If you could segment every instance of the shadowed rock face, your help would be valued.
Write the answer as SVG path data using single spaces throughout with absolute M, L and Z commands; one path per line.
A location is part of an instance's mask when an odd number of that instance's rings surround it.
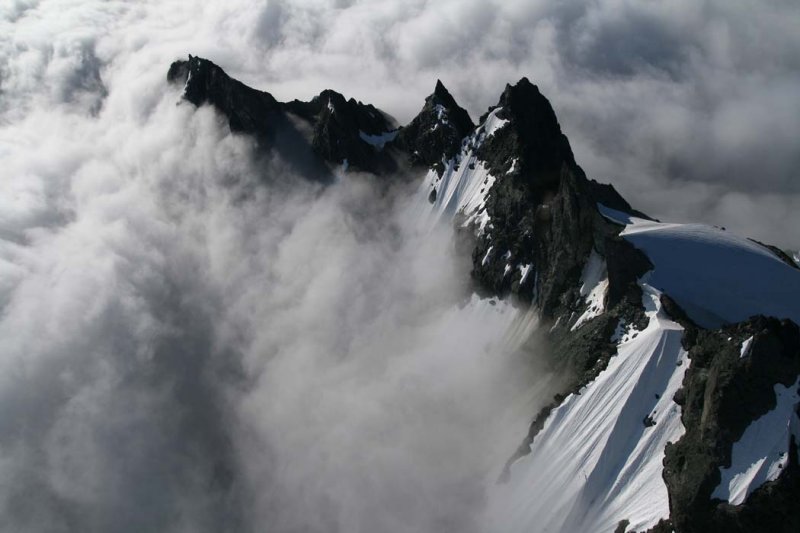
M 471 248 L 473 263 L 472 276 L 476 291 L 490 296 L 513 296 L 518 302 L 535 304 L 547 326 L 537 331 L 554 367 L 566 372 L 562 391 L 533 419 L 528 435 L 506 465 L 524 455 L 544 424 L 551 410 L 598 375 L 617 351 L 611 336 L 620 321 L 643 329 L 648 320 L 643 311 L 639 279 L 654 267 L 645 254 L 619 235 L 621 228 L 598 214 L 597 203 L 642 218 L 650 218 L 632 208 L 612 186 L 589 180 L 577 163 L 549 101 L 526 78 L 506 87 L 498 102 L 479 122 L 483 124 L 491 112 L 504 124 L 476 145 L 477 160 L 496 178 L 485 197 L 485 208 L 490 220 L 483 232 L 460 228 L 458 245 Z M 685 436 L 666 447 L 663 476 L 669 492 L 671 516 L 651 531 L 800 531 L 800 476 L 796 448 L 790 447 L 788 465 L 777 479 L 760 487 L 740 506 L 732 506 L 710 498 L 720 479 L 719 468 L 730 464 L 733 444 L 753 421 L 775 406 L 775 384 L 792 385 L 800 374 L 800 334 L 795 323 L 760 316 L 715 330 L 700 329 L 668 295 L 662 295 L 662 308 L 685 328 L 683 345 L 692 361 L 675 401 L 681 405 Z M 268 93 L 252 89 L 235 80 L 208 60 L 190 56 L 188 61 L 173 62 L 167 77 L 170 82 L 184 85 L 184 98 L 195 105 L 212 105 L 227 119 L 232 131 L 252 135 L 264 151 L 276 151 L 312 179 L 332 180 L 331 168 L 342 164 L 379 175 L 407 169 L 400 162 L 442 174 L 458 163 L 465 138 L 478 139 L 481 132 L 440 81 L 414 120 L 398 130 L 391 119 L 379 110 L 327 89 L 310 101 L 279 102 Z M 574 332 L 568 326 L 583 304 L 578 288 L 582 270 L 593 249 L 604 258 L 609 282 L 604 313 Z M 754 338 L 749 358 L 741 359 L 738 348 L 742 340 Z M 523 280 L 519 268 L 527 266 L 534 273 Z M 435 187 L 426 200 L 436 202 Z
M 394 130 L 394 126 L 384 114 L 372 105 L 365 105 L 353 99 L 346 100 L 340 93 L 330 90 L 325 90 L 309 102 L 295 100 L 284 105 L 283 108 L 313 125 L 313 146 L 315 153 L 327 161 L 340 164 L 346 160 L 349 166 L 373 172 L 390 172 L 396 168 L 390 158 L 385 157 L 381 147 L 364 140 L 366 138 L 377 138 Z
M 418 115 L 405 127 L 400 132 L 395 143 L 409 154 L 412 164 L 434 168 L 441 176 L 446 161 L 450 160 L 460 149 L 462 140 L 471 133 L 475 126 L 466 111 L 458 105 L 441 81 L 437 81 L 434 92 L 426 98 L 424 106 Z
M 326 90 L 309 102 L 294 101 L 286 103 L 278 102 L 271 94 L 251 88 L 230 77 L 218 66 L 206 59 L 190 56 L 188 61 L 176 61 L 169 68 L 167 79 L 172 84 L 184 84 L 184 98 L 196 106 L 210 104 L 227 118 L 231 131 L 253 135 L 265 150 L 277 150 L 291 164 L 309 168 L 304 174 L 311 176 L 311 167 L 322 176 L 329 174 L 319 163 L 344 166 L 378 174 L 393 172 L 398 168 L 391 153 L 365 139 L 386 133 L 395 129 L 389 117 L 371 105 L 365 105 L 352 99 L 348 100 L 335 91 Z
M 188 61 L 176 61 L 170 67 L 167 78 L 170 83 L 184 83 L 184 98 L 196 106 L 211 104 L 227 117 L 232 131 L 270 138 L 274 138 L 276 118 L 281 112 L 281 106 L 271 94 L 253 89 L 229 77 L 220 67 L 205 59 L 190 56 Z
M 695 532 L 715 531 L 736 532 L 765 531 L 797 531 L 800 526 L 800 512 L 795 505 L 788 509 L 782 505 L 800 497 L 800 472 L 798 468 L 796 450 L 790 449 L 787 467 L 776 481 L 763 484 L 739 507 L 712 499 L 712 493 L 720 482 L 720 467 L 730 467 L 733 444 L 740 439 L 750 423 L 776 407 L 775 385 L 794 386 L 800 371 L 800 330 L 792 321 L 756 316 L 744 322 L 718 330 L 699 330 L 690 323 L 686 340 L 692 364 L 685 375 L 682 389 L 676 399 L 682 408 L 682 420 L 687 432 L 681 440 L 666 448 L 664 478 L 670 494 L 671 521 L 678 531 Z M 753 339 L 747 357 L 741 357 L 739 347 L 749 336 Z
M 518 160 L 516 167 L 520 174 L 524 175 L 532 188 L 542 192 L 556 190 L 564 167 L 577 168 L 568 140 L 561 130 L 554 111 L 549 102 L 527 78 L 523 78 L 515 85 L 507 85 L 496 106 L 488 111 L 498 110 L 497 117 L 512 122 L 487 139 L 481 148 L 481 159 L 487 162 L 489 169 L 496 175 L 500 175 L 508 171 L 514 159 Z M 488 113 L 481 119 L 482 123 Z
M 553 317 L 575 300 L 569 290 L 576 284 L 592 246 L 602 251 L 605 239 L 616 235 L 618 230 L 607 224 L 597 211 L 595 190 L 619 199 L 615 205 L 624 210 L 627 205 L 610 185 L 608 189 L 593 187 L 575 161 L 567 138 L 562 132 L 551 105 L 533 84 L 524 78 L 515 85 L 506 87 L 497 105 L 488 111 L 506 122 L 480 145 L 478 156 L 493 175 L 501 176 L 487 193 L 486 211 L 491 220 L 490 228 L 479 238 L 473 258 L 473 275 L 481 288 L 493 293 L 513 293 L 526 301 L 533 301 L 546 317 Z M 521 265 L 532 265 L 535 277 L 528 276 L 526 286 L 520 286 L 516 277 L 505 274 L 505 264 L 509 264 L 515 273 Z M 508 261 L 501 264 L 483 260 L 490 246 L 494 253 L 510 253 Z

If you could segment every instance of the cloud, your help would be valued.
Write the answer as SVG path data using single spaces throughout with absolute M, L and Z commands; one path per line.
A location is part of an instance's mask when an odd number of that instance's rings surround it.
M 136 84 L 163 75 L 161 66 L 189 53 L 210 57 L 235 75 L 282 98 L 308 98 L 328 87 L 380 106 L 403 122 L 410 120 L 439 77 L 475 117 L 494 104 L 504 84 L 528 75 L 550 98 L 582 164 L 591 177 L 614 183 L 638 208 L 665 219 L 686 218 L 726 226 L 742 234 L 790 248 L 800 247 L 794 227 L 799 226 L 797 176 L 800 130 L 798 58 L 800 11 L 793 2 L 773 2 L 755 9 L 747 2 L 712 1 L 700 4 L 683 0 L 651 3 L 605 0 L 601 2 L 367 1 L 340 2 L 311 0 L 253 2 L 241 0 L 221 6 L 201 2 L 148 4 L 73 2 L 16 2 L 5 10 L 6 37 L 2 45 L 2 83 L 7 117 L 37 104 L 71 105 L 90 110 L 104 98 L 98 82 L 124 74 L 127 99 L 146 98 Z M 722 208 L 723 197 L 730 192 L 748 195 L 747 218 Z M 683 194 L 683 202 L 673 202 L 669 191 L 706 191 L 701 201 Z M 771 213 L 776 206 L 790 217 L 777 223 Z
M 515 316 L 508 305 L 468 300 L 469 259 L 454 253 L 451 233 L 418 226 L 416 184 L 400 180 L 390 186 L 352 173 L 327 189 L 292 176 L 281 161 L 257 159 L 251 139 L 231 135 L 214 110 L 179 103 L 179 90 L 166 86 L 160 46 L 155 34 L 141 38 L 154 13 L 122 12 L 125 30 L 83 29 L 68 68 L 52 67 L 62 30 L 106 7 L 64 3 L 57 12 L 33 5 L 15 22 L 16 36 L 38 35 L 25 54 L 8 56 L 0 162 L 8 172 L 3 195 L 0 302 L 0 465 L 0 531 L 260 531 L 340 531 L 471 530 L 484 492 L 525 430 L 528 410 L 513 425 L 517 431 L 492 431 L 504 423 L 497 413 L 530 387 L 532 369 L 501 334 Z M 103 86 L 85 82 L 97 66 Z M 12 38 L 3 50 L 24 48 Z
M 169 62 L 190 53 L 212 58 L 234 75 L 283 99 L 309 97 L 328 87 L 380 106 L 403 122 L 411 118 L 440 77 L 475 117 L 495 102 L 505 83 L 528 75 L 550 97 L 588 175 L 614 182 L 637 207 L 663 218 L 702 220 L 796 249 L 800 202 L 795 176 L 798 132 L 798 9 L 790 2 L 773 2 L 754 11 L 745 3 L 513 2 L 152 2 L 27 0 L 0 6 L 0 384 L 0 531 L 215 530 L 323 531 L 471 530 L 483 492 L 518 441 L 549 384 L 514 348 L 517 340 L 501 336 L 512 316 L 500 305 L 464 303 L 468 265 L 453 250 L 449 232 L 422 234 L 415 224 L 414 185 L 399 180 L 388 190 L 354 174 L 325 191 L 291 176 L 281 162 L 256 159 L 249 139 L 231 135 L 213 111 L 178 104 L 179 93 L 164 82 Z M 511 422 L 497 415 L 515 401 L 522 406 Z
M 606 0 L 602 2 L 355 2 L 343 7 L 324 2 L 295 2 L 279 4 L 281 16 L 271 20 L 280 30 L 249 33 L 245 48 L 258 51 L 256 63 L 246 57 L 224 57 L 240 76 L 283 97 L 309 96 L 330 85 L 360 99 L 376 103 L 404 122 L 414 115 L 437 78 L 441 78 L 475 117 L 495 102 L 504 84 L 528 75 L 549 96 L 584 168 L 590 176 L 616 184 L 637 207 L 664 219 L 687 219 L 723 225 L 743 234 L 788 247 L 798 247 L 797 182 L 800 125 L 798 61 L 800 10 L 790 2 L 771 3 L 755 10 L 745 2 L 669 2 L 645 3 Z M 748 216 L 734 216 L 720 206 L 726 193 L 745 193 L 749 198 Z M 691 209 L 667 194 L 672 190 L 698 191 L 704 189 L 703 208 Z M 777 224 L 770 213 L 776 204 L 791 218 Z

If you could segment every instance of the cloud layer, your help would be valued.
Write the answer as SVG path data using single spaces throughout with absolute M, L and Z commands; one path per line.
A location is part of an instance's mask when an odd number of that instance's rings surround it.
M 36 105 L 79 106 L 90 111 L 101 104 L 104 85 L 125 93 L 130 105 L 147 106 L 142 85 L 162 76 L 165 64 L 188 53 L 210 57 L 235 75 L 282 98 L 308 98 L 328 87 L 382 107 L 403 123 L 411 118 L 439 77 L 475 117 L 494 104 L 505 83 L 529 76 L 550 98 L 589 176 L 616 184 L 637 207 L 665 219 L 702 221 L 726 226 L 748 236 L 791 248 L 799 248 L 800 187 L 796 170 L 800 161 L 800 53 L 800 10 L 794 2 L 780 1 L 755 6 L 750 2 L 711 1 L 702 3 L 680 0 L 647 3 L 613 0 L 597 2 L 373 1 L 274 0 L 259 2 L 241 0 L 210 6 L 203 2 L 160 3 L 90 2 L 18 0 L 3 9 L 2 71 L 3 105 L 7 116 L 17 117 Z

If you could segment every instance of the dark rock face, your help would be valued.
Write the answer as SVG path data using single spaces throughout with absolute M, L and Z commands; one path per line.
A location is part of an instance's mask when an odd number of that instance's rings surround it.
M 645 214 L 632 208 L 628 202 L 621 196 L 611 184 L 603 184 L 591 179 L 589 183 L 592 195 L 596 202 L 602 204 L 615 210 L 631 214 L 640 218 L 649 219 L 654 220 Z
M 170 67 L 167 78 L 170 83 L 185 83 L 184 98 L 197 106 L 210 103 L 228 118 L 231 130 L 270 138 L 274 137 L 274 124 L 276 117 L 280 112 L 280 106 L 273 96 L 268 93 L 253 89 L 230 77 L 219 67 L 206 59 L 190 56 L 188 61 L 176 61 Z
M 218 66 L 206 59 L 190 56 L 188 61 L 176 61 L 170 67 L 167 78 L 170 83 L 184 83 L 184 98 L 196 106 L 210 104 L 227 118 L 232 131 L 254 135 L 264 149 L 276 149 L 289 154 L 290 163 L 308 166 L 324 161 L 333 165 L 342 165 L 378 174 L 397 170 L 394 158 L 378 143 L 370 140 L 395 129 L 388 117 L 371 105 L 366 105 L 352 99 L 348 100 L 335 91 L 326 90 L 309 102 L 294 101 L 287 103 L 280 103 L 269 93 L 253 89 L 230 77 Z M 303 135 L 299 121 L 311 127 L 311 136 Z M 309 145 L 314 154 L 304 155 L 303 144 Z
M 631 305 L 637 305 L 637 302 L 641 302 L 642 292 L 637 282 L 645 273 L 653 269 L 653 265 L 644 253 L 637 249 L 626 240 L 618 237 L 608 237 L 604 244 L 606 262 L 609 280 L 609 286 L 606 304 L 610 307 L 627 300 Z
M 405 127 L 400 130 L 396 144 L 410 155 L 411 164 L 434 168 L 441 176 L 444 170 L 444 162 L 450 159 L 459 151 L 462 141 L 475 127 L 468 113 L 456 103 L 454 99 L 441 82 L 437 81 L 434 93 L 427 97 L 420 113 Z
M 541 196 L 546 191 L 554 191 L 557 187 L 564 166 L 577 168 L 568 140 L 561 130 L 555 114 L 549 102 L 527 78 L 523 78 L 515 85 L 507 85 L 497 105 L 488 112 L 500 109 L 497 113 L 498 118 L 511 121 L 489 138 L 481 147 L 480 156 L 494 175 L 502 175 L 508 171 L 514 159 L 518 159 L 517 169 L 520 175 L 525 176 L 530 187 Z M 481 118 L 482 123 L 488 117 L 488 113 Z
M 601 250 L 605 238 L 619 232 L 604 221 L 597 211 L 594 190 L 582 170 L 575 162 L 568 140 L 562 133 L 554 112 L 547 99 L 525 77 L 517 84 L 506 88 L 497 106 L 489 110 L 507 122 L 485 140 L 478 150 L 479 157 L 494 176 L 503 176 L 495 182 L 489 191 L 485 208 L 491 220 L 491 227 L 479 240 L 473 255 L 473 275 L 479 285 L 490 293 L 503 294 L 510 292 L 517 294 L 524 300 L 535 302 L 545 317 L 552 317 L 573 298 L 563 298 L 580 277 L 582 268 L 593 247 Z M 515 284 L 516 279 L 505 274 L 505 264 L 510 264 L 515 272 L 519 265 L 531 265 L 536 274 L 536 285 L 530 292 Z M 505 261 L 492 260 L 492 255 L 510 254 Z M 484 261 L 491 246 L 490 261 Z
M 710 499 L 720 480 L 719 467 L 730 467 L 733 443 L 739 440 L 750 423 L 776 406 L 775 385 L 793 386 L 800 372 L 800 331 L 794 322 L 758 316 L 734 326 L 715 331 L 699 330 L 689 352 L 692 363 L 685 376 L 682 389 L 675 400 L 682 406 L 682 420 L 687 432 L 679 441 L 666 447 L 664 477 L 670 495 L 671 521 L 676 530 L 690 532 L 721 531 L 731 532 L 760 531 L 797 531 L 800 527 L 800 508 L 795 504 L 788 506 L 782 504 L 800 498 L 800 474 L 798 470 L 796 448 L 792 452 L 787 466 L 776 481 L 767 483 L 755 491 L 740 507 Z M 752 335 L 753 339 L 748 356 L 740 357 L 740 343 Z
M 348 165 L 375 173 L 392 171 L 396 168 L 390 158 L 386 158 L 376 146 L 364 140 L 366 138 L 377 138 L 395 129 L 386 116 L 374 106 L 362 104 L 353 99 L 346 100 L 341 94 L 331 90 L 325 90 L 309 102 L 295 100 L 284 105 L 285 109 L 313 125 L 313 139 L 312 144 L 315 152 L 328 162 L 341 163 L 346 160 Z

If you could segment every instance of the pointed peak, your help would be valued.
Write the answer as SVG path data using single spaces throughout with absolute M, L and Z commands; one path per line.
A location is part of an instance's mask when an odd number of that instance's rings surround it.
M 459 109 L 460 107 L 454 98 L 441 81 L 442 80 L 437 79 L 434 91 L 426 98 L 426 102 L 430 102 L 442 105 L 448 109 Z
M 452 98 L 449 92 L 441 81 L 441 80 L 437 79 L 433 95 L 442 98 Z
M 474 128 L 474 124 L 466 111 L 460 107 L 454 98 L 444 85 L 441 80 L 437 79 L 434 91 L 431 95 L 426 98 L 426 105 L 423 109 L 423 114 L 426 109 L 431 109 L 437 106 L 441 106 L 446 109 L 450 118 L 456 122 L 456 126 L 459 132 L 465 132 Z

